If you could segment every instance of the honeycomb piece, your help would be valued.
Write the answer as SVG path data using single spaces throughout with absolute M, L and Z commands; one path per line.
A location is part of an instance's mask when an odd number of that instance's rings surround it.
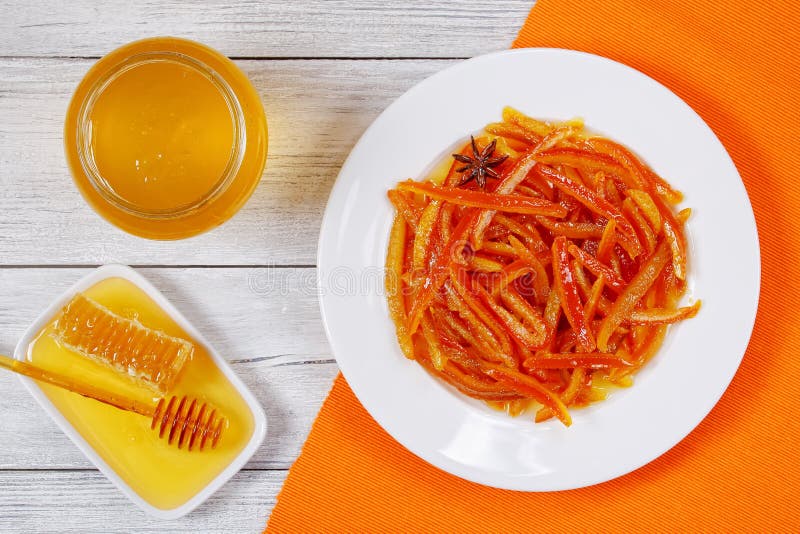
M 170 336 L 160 331 L 147 328 L 137 321 L 120 316 L 86 296 L 78 294 L 67 305 L 56 319 L 53 336 L 60 343 L 69 349 L 128 376 L 136 382 L 162 394 L 171 390 L 184 365 L 192 357 L 194 346 L 189 341 Z

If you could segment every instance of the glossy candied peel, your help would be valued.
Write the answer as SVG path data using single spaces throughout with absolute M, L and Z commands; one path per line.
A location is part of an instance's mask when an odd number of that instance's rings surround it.
M 386 285 L 389 309 L 403 353 L 465 394 L 516 415 L 536 406 L 536 422 L 556 417 L 566 425 L 572 424 L 569 409 L 605 399 L 610 388 L 630 386 L 633 374 L 654 356 L 663 341 L 668 325 L 697 315 L 701 302 L 679 307 L 686 290 L 687 250 L 684 226 L 691 210 L 675 211 L 683 196 L 621 144 L 586 132 L 580 120 L 549 124 L 506 107 L 501 122 L 489 124 L 477 138 L 473 138 L 423 182 L 405 180 L 387 193 L 396 210 L 388 247 Z
M 162 394 L 171 390 L 185 364 L 192 355 L 195 347 L 189 341 L 167 335 L 160 331 L 147 328 L 137 321 L 120 316 L 82 294 L 77 294 L 67 305 L 57 317 L 52 334 L 57 341 L 68 348 L 133 379 L 137 382 Z

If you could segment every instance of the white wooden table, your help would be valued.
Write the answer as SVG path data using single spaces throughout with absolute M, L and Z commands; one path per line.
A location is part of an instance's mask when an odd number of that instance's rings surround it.
M 385 106 L 419 80 L 461 59 L 509 47 L 533 2 L 529 0 L 423 0 L 395 3 L 384 0 L 216 0 L 204 2 L 79 0 L 42 2 L 0 0 L 0 352 L 10 353 L 24 329 L 51 299 L 92 268 L 105 263 L 129 263 L 160 288 L 230 361 L 267 410 L 269 437 L 247 466 L 202 507 L 181 520 L 163 522 L 146 517 L 94 469 L 33 401 L 15 377 L 0 371 L 0 532 L 259 532 L 263 527 L 286 475 L 337 372 L 322 327 L 314 288 L 316 243 L 323 208 L 340 166 L 358 137 Z M 107 224 L 86 205 L 72 183 L 62 150 L 62 121 L 73 89 L 96 58 L 129 41 L 155 35 L 176 35 L 201 41 L 231 57 L 250 77 L 263 98 L 270 128 L 269 156 L 263 180 L 246 206 L 228 224 L 199 237 L 178 242 L 153 242 L 130 236 Z

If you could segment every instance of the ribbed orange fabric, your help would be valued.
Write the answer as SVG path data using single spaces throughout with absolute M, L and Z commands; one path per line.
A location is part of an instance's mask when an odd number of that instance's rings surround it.
M 718 531 L 800 532 L 800 388 L 800 157 L 798 151 L 800 116 L 800 8 L 795 2 L 591 0 L 540 0 L 533 9 L 514 46 L 562 47 L 587 51 L 626 63 L 654 77 L 688 102 L 716 132 L 733 158 L 745 182 L 755 210 L 761 240 L 763 277 L 760 308 L 752 341 L 740 369 L 724 397 L 703 423 L 675 448 L 648 465 L 619 479 L 580 490 L 538 494 L 496 490 L 463 481 L 440 471 L 413 456 L 384 433 L 359 404 L 342 378 L 338 378 L 280 495 L 268 527 L 269 532 L 338 531 L 514 532 L 519 531 Z

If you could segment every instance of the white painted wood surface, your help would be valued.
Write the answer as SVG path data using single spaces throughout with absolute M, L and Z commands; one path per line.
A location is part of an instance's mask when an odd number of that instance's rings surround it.
M 108 224 L 85 203 L 72 182 L 63 154 L 62 137 L 63 120 L 72 91 L 93 62 L 92 60 L 37 59 L 0 59 L 0 215 L 0 265 L 79 264 L 97 265 L 110 262 L 131 264 L 188 265 L 314 265 L 318 230 L 328 193 L 350 149 L 373 119 L 395 98 L 423 78 L 451 64 L 452 60 L 364 61 L 332 60 L 238 61 L 262 95 L 269 124 L 269 153 L 265 174 L 251 199 L 231 221 L 207 234 L 181 241 L 163 242 L 144 240 L 127 234 Z
M 204 42 L 231 57 L 357 58 L 469 57 L 509 46 L 532 4 L 531 0 L 410 0 L 395 2 L 384 0 L 160 0 L 127 1 L 89 0 L 54 1 L 3 0 L 0 21 L 0 50 L 6 56 L 97 57 L 126 42 L 153 35 L 183 36 Z
M 10 353 L 24 329 L 55 295 L 64 290 L 93 266 L 111 262 L 131 264 L 160 288 L 230 361 L 267 410 L 271 433 L 252 461 L 206 504 L 182 520 L 166 522 L 149 519 L 100 475 L 35 404 L 15 377 L 0 372 L 0 532 L 258 532 L 264 526 L 288 470 L 298 453 L 337 370 L 325 338 L 316 301 L 314 264 L 318 227 L 330 187 L 354 142 L 387 104 L 422 79 L 462 58 L 509 47 L 531 6 L 531 0 L 422 0 L 395 3 L 378 0 L 115 1 L 87 0 L 37 2 L 0 0 L 0 343 L 0 352 Z M 176 35 L 200 40 L 235 58 L 262 95 L 271 129 L 267 170 L 253 197 L 237 216 L 220 228 L 191 240 L 163 243 L 134 238 L 111 227 L 86 206 L 72 184 L 63 158 L 61 130 L 65 109 L 75 86 L 95 58 L 128 41 L 154 35 Z
M 34 471 L 2 470 L 0 474 L 0 486 L 3 496 L 0 500 L 0 531 L 13 533 L 96 534 L 149 532 L 161 534 L 220 533 L 242 534 L 261 532 L 287 472 L 279 470 L 243 470 L 236 475 L 201 507 L 186 517 L 171 521 L 153 520 L 133 506 L 125 496 L 97 471 Z

